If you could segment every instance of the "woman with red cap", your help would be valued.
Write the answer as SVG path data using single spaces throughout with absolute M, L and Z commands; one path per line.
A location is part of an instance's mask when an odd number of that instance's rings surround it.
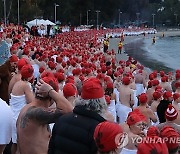
M 16 69 L 16 66 L 18 61 L 18 57 L 16 55 L 12 55 L 4 64 L 0 66 L 0 98 L 7 102 L 9 105 L 9 98 L 8 89 L 9 83 L 12 77 L 12 73 L 14 73 Z
M 16 126 L 16 122 L 21 109 L 28 103 L 29 103 L 33 100 L 34 96 L 32 91 L 30 82 L 29 82 L 33 77 L 33 67 L 29 64 L 25 64 L 21 69 L 21 80 L 15 83 L 12 89 L 12 91 L 10 95 L 11 97 L 9 103 L 10 101 L 10 106 L 13 112 L 13 122 L 12 139 L 13 144 L 12 149 L 12 153 L 14 154 L 16 151 L 17 137 Z
M 18 69 L 16 74 L 13 75 L 12 80 L 11 78 L 8 88 L 8 90 L 9 96 L 12 91 L 12 87 L 13 89 L 14 84 L 20 80 L 21 80 L 21 72 L 20 72 L 23 66 L 27 64 L 28 64 L 28 60 L 24 59 L 26 58 L 20 58 L 22 59 L 18 60 L 17 65 L 17 69 Z

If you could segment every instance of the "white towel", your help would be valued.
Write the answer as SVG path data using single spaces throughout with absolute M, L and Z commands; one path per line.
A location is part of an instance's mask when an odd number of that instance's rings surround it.
M 118 121 L 117 120 L 116 117 L 116 113 L 115 100 L 111 100 L 109 105 L 108 106 L 107 110 L 112 114 L 114 118 L 114 122 Z
M 141 93 L 145 93 L 145 90 L 143 84 L 140 84 L 136 83 L 136 88 L 137 92 L 136 90 L 136 96 L 140 95 Z
M 121 152 L 119 153 L 122 154 L 136 154 L 137 152 L 137 150 L 132 150 L 124 148 L 123 148 Z
M 156 123 L 152 122 L 152 126 L 153 124 L 155 126 L 159 124 L 159 121 L 158 117 L 157 112 L 154 112 L 154 113 L 157 118 L 157 122 Z
M 16 96 L 12 94 L 11 93 L 10 106 L 10 107 L 13 113 L 13 119 L 12 134 L 12 141 L 13 143 L 17 143 L 17 136 L 16 123 L 17 119 L 22 108 L 27 104 L 26 101 L 25 95 L 17 96 Z
M 114 92 L 116 96 L 116 103 L 119 103 L 119 90 L 118 92 L 117 88 L 114 88 L 113 94 Z
M 9 144 L 11 140 L 12 132 L 12 128 L 13 114 L 10 108 L 5 101 L 3 101 L 0 97 L 0 145 L 7 144 Z
M 131 108 L 124 105 L 120 103 L 117 103 L 116 106 L 117 115 L 119 118 L 119 123 L 124 123 L 127 119 L 129 112 L 133 111 L 132 110 Z
M 136 92 L 137 94 L 137 90 L 133 90 L 134 98 L 134 106 L 132 107 L 137 107 L 138 105 L 138 100 Z
M 39 70 L 39 65 L 35 64 L 32 65 L 32 66 L 34 70 L 34 74 L 33 72 L 34 78 L 37 78 L 38 79 L 40 75 Z

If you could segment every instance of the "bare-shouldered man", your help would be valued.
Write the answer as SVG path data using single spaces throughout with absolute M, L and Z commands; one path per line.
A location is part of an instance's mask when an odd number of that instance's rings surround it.
M 144 92 L 145 92 L 146 82 L 145 78 L 142 73 L 142 70 L 139 70 L 137 74 L 136 73 L 135 77 L 136 91 L 137 89 L 136 94 L 137 96 Z
M 160 103 L 160 102 L 162 99 L 162 93 L 159 91 L 155 91 L 153 94 L 153 100 L 151 105 L 151 109 L 157 116 L 157 108 Z
M 46 77 L 42 79 L 45 81 L 40 80 L 36 88 L 37 88 L 36 93 L 36 97 L 33 102 L 25 106 L 21 111 L 17 121 L 17 126 L 18 144 L 19 152 L 23 154 L 47 154 L 48 150 L 48 146 L 51 134 L 50 133 L 49 129 L 48 124 L 54 122 L 64 111 L 64 113 L 71 112 L 73 108 L 71 104 L 61 95 L 60 95 L 55 91 L 58 91 L 58 84 L 55 80 L 51 78 Z M 56 102 L 57 106 L 58 109 L 48 109 L 48 108 L 51 104 L 52 100 Z M 52 87 L 49 85 L 48 84 L 52 84 Z M 61 109 L 61 113 L 59 109 Z
M 143 93 L 139 96 L 139 100 L 140 104 L 137 108 L 134 109 L 137 109 L 146 117 L 148 122 L 148 126 L 152 125 L 151 124 L 151 119 L 154 123 L 157 122 L 157 119 L 155 115 L 151 109 L 147 107 L 148 105 L 147 106 L 147 101 L 148 99 L 146 94 L 144 93 Z
M 170 83 L 168 82 L 168 78 L 169 77 L 165 76 L 161 78 L 161 82 L 160 85 L 163 89 L 165 91 L 171 91 L 172 93 L 172 88 Z
M 118 88 L 120 94 L 119 99 L 120 97 L 120 103 L 117 104 L 117 114 L 120 119 L 120 123 L 122 123 L 126 121 L 128 114 L 128 113 L 132 111 L 132 107 L 134 104 L 134 95 L 133 91 L 129 86 L 130 82 L 130 78 L 128 77 L 123 77 L 122 82 L 123 83 L 119 88 L 119 90 Z
M 155 90 L 156 86 L 160 85 L 159 84 L 159 81 L 154 79 L 153 81 L 152 79 L 152 87 L 147 90 L 146 92 L 148 99 L 147 103 L 149 104 L 147 105 L 151 105 L 152 103 L 153 98 L 153 94 Z

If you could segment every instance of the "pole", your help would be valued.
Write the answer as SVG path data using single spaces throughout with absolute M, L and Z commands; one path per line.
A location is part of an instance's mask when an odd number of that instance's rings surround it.
M 88 26 L 89 18 L 89 14 L 88 13 L 90 10 L 87 10 L 87 26 Z
M 56 25 L 56 21 L 57 9 L 56 7 L 60 6 L 59 5 L 55 3 L 55 12 L 54 13 L 55 23 Z
M 55 4 L 55 25 L 56 23 L 56 2 Z
M 98 20 L 100 11 L 98 10 L 96 11 L 97 15 L 97 30 L 99 30 Z
M 154 23 L 154 18 L 155 14 L 152 14 L 153 18 L 153 28 L 155 24 Z
M 175 23 L 177 27 L 177 18 L 178 14 L 175 13 L 174 16 L 175 14 L 175 18 L 176 22 L 175 20 L 176 23 Z
M 118 24 L 120 28 L 121 16 L 122 13 L 119 8 L 118 12 L 119 10 L 119 24 Z
M 20 23 L 20 1 L 18 0 L 18 26 Z
M 37 26 L 37 0 L 36 1 L 36 28 Z
M 6 15 L 6 0 L 4 0 L 4 21 L 5 27 L 7 22 Z
M 136 13 L 137 17 L 138 27 L 139 25 L 139 17 L 140 13 Z
M 82 14 L 80 12 L 80 27 L 81 25 L 81 20 Z

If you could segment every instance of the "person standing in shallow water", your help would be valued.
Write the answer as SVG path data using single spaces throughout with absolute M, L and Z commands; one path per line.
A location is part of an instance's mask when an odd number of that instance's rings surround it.
M 152 40 L 152 44 L 155 44 L 156 42 L 156 37 L 154 36 Z

